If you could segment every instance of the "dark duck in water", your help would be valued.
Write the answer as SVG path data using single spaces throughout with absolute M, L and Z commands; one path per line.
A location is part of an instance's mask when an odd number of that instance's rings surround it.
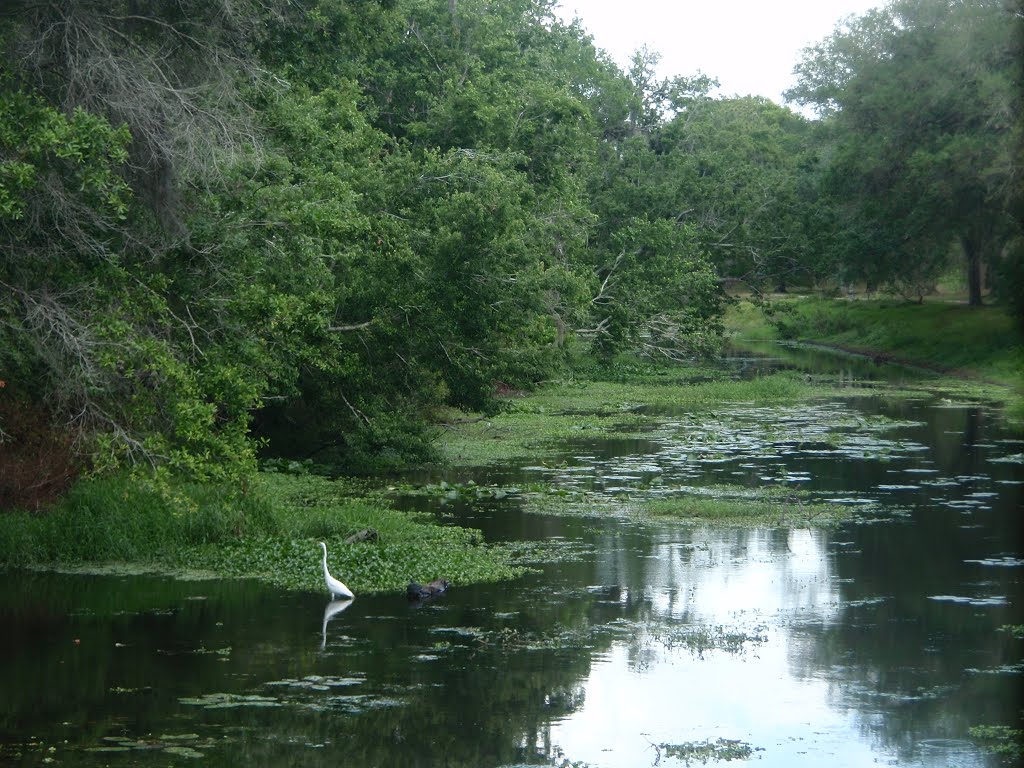
M 448 581 L 444 579 L 437 579 L 426 584 L 421 584 L 415 581 L 410 581 L 407 590 L 407 596 L 410 601 L 419 601 L 429 599 L 441 594 L 446 591 L 449 585 Z

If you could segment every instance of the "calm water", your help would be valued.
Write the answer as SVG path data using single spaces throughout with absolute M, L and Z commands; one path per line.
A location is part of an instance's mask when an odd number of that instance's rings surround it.
M 1024 645 L 998 627 L 1024 623 L 1024 551 L 1021 540 L 1024 499 L 1024 435 L 1007 433 L 987 407 L 932 399 L 889 401 L 872 380 L 890 375 L 865 360 L 836 374 L 864 384 L 864 397 L 797 408 L 762 409 L 727 403 L 699 422 L 682 413 L 661 413 L 644 441 L 583 440 L 568 446 L 559 466 L 513 466 L 446 477 L 507 486 L 537 479 L 600 496 L 670 495 L 724 483 L 790 485 L 856 508 L 860 519 L 833 532 L 798 527 L 739 531 L 635 523 L 627 518 L 526 514 L 517 495 L 473 503 L 429 501 L 447 520 L 482 527 L 490 538 L 555 544 L 573 556 L 513 584 L 454 588 L 438 601 L 411 608 L 401 595 L 362 596 L 349 605 L 328 603 L 323 595 L 287 593 L 244 582 L 178 582 L 161 578 L 5 573 L 0 608 L 0 762 L 34 765 L 460 766 L 583 765 L 607 767 L 698 764 L 714 750 L 740 749 L 760 766 L 996 766 L 966 739 L 969 725 L 1019 723 Z M 739 359 L 743 371 L 771 363 Z M 310 568 L 319 568 L 318 552 L 311 543 Z

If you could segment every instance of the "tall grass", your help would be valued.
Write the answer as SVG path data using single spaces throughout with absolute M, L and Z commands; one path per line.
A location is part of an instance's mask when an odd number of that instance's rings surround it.
M 188 485 L 164 487 L 153 485 L 126 475 L 81 480 L 52 510 L 41 512 L 13 511 L 0 514 L 0 567 L 52 562 L 119 561 L 148 562 L 164 559 L 168 553 L 183 546 L 214 542 L 251 531 L 264 531 L 274 527 L 272 512 L 265 496 L 219 486 Z

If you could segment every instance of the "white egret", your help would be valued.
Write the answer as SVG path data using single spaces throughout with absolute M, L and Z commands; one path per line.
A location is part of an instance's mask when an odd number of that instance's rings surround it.
M 323 551 L 323 573 L 326 586 L 331 595 L 350 599 L 355 597 L 354 593 L 343 583 L 331 575 L 328 569 L 327 560 L 327 548 L 325 542 L 318 542 Z

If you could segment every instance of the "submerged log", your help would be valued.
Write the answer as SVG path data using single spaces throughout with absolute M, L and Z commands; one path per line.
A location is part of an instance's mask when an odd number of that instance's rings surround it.
M 449 585 L 448 581 L 444 579 L 437 579 L 424 585 L 414 581 L 410 581 L 407 590 L 407 596 L 410 601 L 417 601 L 432 598 L 446 591 Z

